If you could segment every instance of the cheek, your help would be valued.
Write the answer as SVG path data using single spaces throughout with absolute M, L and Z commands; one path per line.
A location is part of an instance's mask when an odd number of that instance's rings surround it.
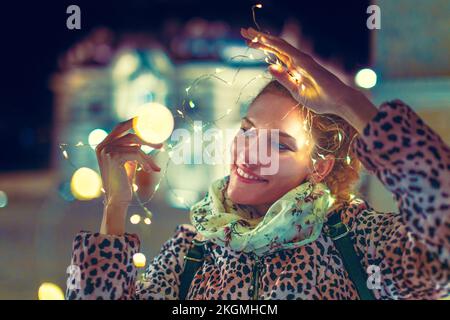
M 266 202 L 274 202 L 288 192 L 302 183 L 308 178 L 309 170 L 306 162 L 300 160 L 296 158 L 291 156 L 289 157 L 281 156 L 279 161 L 280 161 L 279 169 L 278 173 L 270 178 L 270 182 L 267 190 L 261 190 L 261 198 L 266 200 Z
M 277 174 L 272 177 L 272 182 L 282 185 L 286 185 L 294 187 L 300 183 L 306 178 L 310 171 L 308 166 L 308 162 L 306 158 L 302 156 L 288 156 L 280 155 L 279 162 L 280 163 L 279 170 Z

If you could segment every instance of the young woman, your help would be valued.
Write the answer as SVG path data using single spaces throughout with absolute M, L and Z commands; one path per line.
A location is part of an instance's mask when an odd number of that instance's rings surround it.
M 180 299 L 185 257 L 194 244 L 200 242 L 205 250 L 198 269 L 193 269 L 185 299 L 355 299 L 367 297 L 353 269 L 361 268 L 371 279 L 364 284 L 376 299 L 433 299 L 448 295 L 450 247 L 450 149 L 408 106 L 398 100 L 384 104 L 378 109 L 361 93 L 346 85 L 308 56 L 279 38 L 257 32 L 252 29 L 242 29 L 249 46 L 273 53 L 282 63 L 268 68 L 275 79 L 262 90 L 250 106 L 239 133 L 247 139 L 243 147 L 235 143 L 232 149 L 233 159 L 229 176 L 212 183 L 208 193 L 204 199 L 192 207 L 190 215 L 192 225 L 180 225 L 148 267 L 142 279 L 138 279 L 131 257 L 139 251 L 140 243 L 137 235 L 125 233 L 125 219 L 128 205 L 132 197 L 130 182 L 138 163 L 146 170 L 160 171 L 150 157 L 140 151 L 139 146 L 146 143 L 133 134 L 126 134 L 131 127 L 131 121 L 120 123 L 96 149 L 106 194 L 103 220 L 99 233 L 82 232 L 74 239 L 72 264 L 80 267 L 81 283 L 79 288 L 67 290 L 67 299 Z M 350 195 L 352 184 L 357 180 L 360 162 L 391 191 L 398 204 L 399 213 L 380 213 L 371 208 L 368 203 Z M 279 169 L 275 174 L 264 175 L 265 163 L 248 161 L 254 143 L 259 140 L 262 129 L 279 129 L 279 143 L 270 147 L 270 152 L 278 153 Z M 333 233 L 333 225 L 327 223 L 332 219 L 342 223 L 345 232 Z M 352 245 L 344 250 L 338 243 L 339 238 L 350 239 Z M 361 259 L 351 261 L 353 253 Z

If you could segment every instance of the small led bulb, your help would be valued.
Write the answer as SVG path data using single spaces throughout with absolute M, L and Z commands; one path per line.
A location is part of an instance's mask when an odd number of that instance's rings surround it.
M 146 258 L 144 254 L 140 253 L 137 253 L 133 255 L 133 264 L 138 268 L 146 267 L 145 266 L 146 262 Z
M 133 224 L 138 224 L 141 220 L 141 218 L 139 214 L 135 214 L 130 217 L 130 222 Z

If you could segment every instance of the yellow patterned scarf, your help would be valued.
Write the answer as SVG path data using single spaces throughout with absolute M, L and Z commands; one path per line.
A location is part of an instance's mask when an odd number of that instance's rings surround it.
M 279 250 L 298 247 L 315 241 L 320 234 L 328 212 L 334 202 L 326 185 L 321 183 L 315 184 L 306 182 L 288 192 L 274 203 L 270 207 L 264 216 L 257 218 L 253 218 L 251 207 L 232 203 L 226 196 L 226 190 L 229 180 L 229 175 L 212 183 L 206 196 L 192 207 L 190 213 L 190 220 L 200 234 L 205 238 L 220 245 L 229 247 L 236 251 L 252 252 L 258 255 L 262 255 Z

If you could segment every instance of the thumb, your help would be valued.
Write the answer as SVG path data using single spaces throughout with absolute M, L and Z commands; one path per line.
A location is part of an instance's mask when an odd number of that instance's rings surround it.
M 124 165 L 129 182 L 132 183 L 135 173 L 137 165 L 136 162 L 132 161 L 127 161 Z

